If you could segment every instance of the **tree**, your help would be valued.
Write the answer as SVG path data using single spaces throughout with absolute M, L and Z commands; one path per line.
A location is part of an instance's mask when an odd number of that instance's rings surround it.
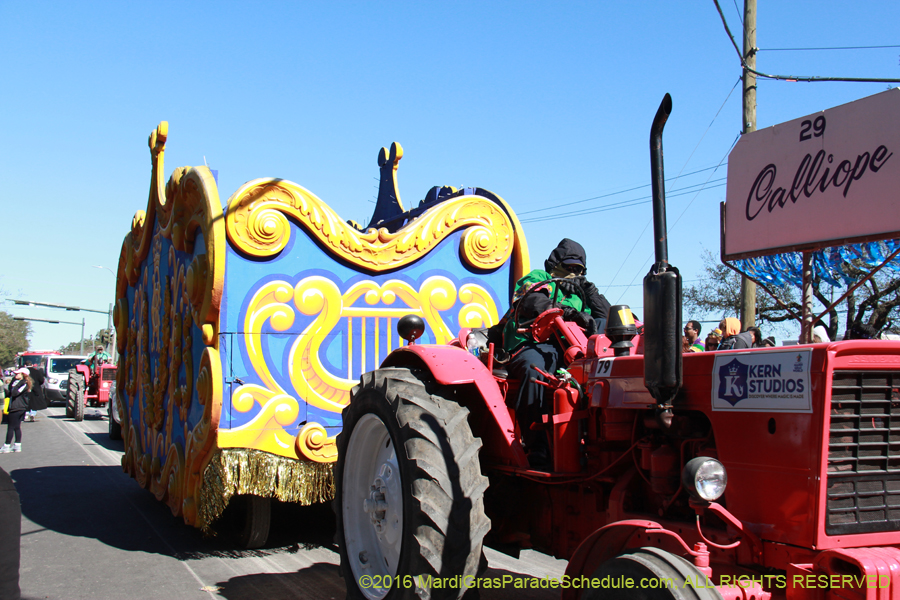
M 844 331 L 863 324 L 872 326 L 875 330 L 896 332 L 900 327 L 900 322 L 895 327 L 893 317 L 900 303 L 900 275 L 883 269 L 837 306 L 829 310 L 825 326 L 831 339 L 838 339 L 841 312 L 846 312 Z M 715 315 L 715 319 L 738 315 L 740 308 L 740 275 L 717 260 L 708 250 L 703 255 L 704 271 L 698 283 L 685 289 L 683 297 L 685 314 Z M 792 319 L 791 315 L 759 286 L 757 292 L 757 321 L 759 325 L 769 324 L 784 332 Z M 847 288 L 833 287 L 820 280 L 814 280 L 811 292 L 818 303 L 818 313 L 831 304 L 833 299 L 841 296 Z M 785 305 L 797 315 L 801 314 L 800 290 L 794 287 L 776 288 L 771 289 Z M 852 265 L 844 270 L 859 281 L 869 270 L 860 265 Z
M 702 258 L 704 269 L 697 284 L 686 288 L 683 293 L 683 311 L 686 318 L 696 318 L 701 315 L 714 315 L 715 320 L 730 316 L 737 317 L 740 313 L 741 297 L 740 299 L 741 276 L 717 260 L 710 251 L 705 250 Z M 775 301 L 771 296 L 758 286 L 756 296 L 757 320 L 760 325 L 764 323 L 774 325 L 783 332 L 787 329 L 784 325 L 791 320 L 790 313 Z M 798 314 L 801 308 L 797 299 L 799 295 L 795 290 L 778 288 L 774 290 L 778 295 L 780 300 Z
M 94 345 L 98 343 L 102 344 L 106 347 L 109 342 L 109 331 L 104 328 L 97 331 L 93 337 L 82 340 L 77 340 L 59 348 L 59 351 L 63 354 L 71 354 L 78 355 L 82 353 L 82 345 L 86 356 L 94 351 Z
M 0 311 L 0 367 L 7 368 L 14 365 L 15 357 L 17 353 L 25 351 L 29 347 L 28 338 L 31 334 L 31 327 L 29 322 L 25 321 L 18 321 L 13 319 L 12 315 L 4 311 Z

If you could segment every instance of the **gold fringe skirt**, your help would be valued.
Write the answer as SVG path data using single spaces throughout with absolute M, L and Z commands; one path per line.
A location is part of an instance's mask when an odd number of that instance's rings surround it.
M 281 501 L 298 503 L 304 505 L 326 502 L 333 499 L 335 493 L 332 463 L 321 463 L 291 459 L 256 450 L 227 448 L 218 451 L 211 459 L 203 474 L 197 524 L 204 532 L 211 533 L 211 525 L 222 515 L 232 496 L 245 494 L 275 498 Z

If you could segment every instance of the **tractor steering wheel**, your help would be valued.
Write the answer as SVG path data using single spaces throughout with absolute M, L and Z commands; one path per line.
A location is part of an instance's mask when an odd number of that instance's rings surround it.
M 532 294 L 537 293 L 543 293 L 545 290 L 545 284 L 556 283 L 554 293 L 551 299 L 551 309 L 557 307 L 556 297 L 558 297 L 560 290 L 559 282 L 571 281 L 567 278 L 551 278 L 551 279 L 535 283 L 520 299 L 516 301 L 516 306 L 513 315 L 513 321 L 517 324 L 517 328 L 524 328 L 529 326 L 537 320 L 541 315 L 521 324 L 518 319 L 519 310 L 525 299 Z M 587 300 L 580 286 L 574 285 L 576 292 L 582 301 L 582 306 L 587 306 Z

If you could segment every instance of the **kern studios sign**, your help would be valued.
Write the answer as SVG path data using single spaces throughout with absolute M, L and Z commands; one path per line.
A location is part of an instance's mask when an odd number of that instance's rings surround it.
M 723 259 L 730 260 L 800 250 L 809 250 L 847 243 L 900 237 L 900 212 L 897 208 L 900 197 L 900 89 L 896 88 L 857 101 L 744 135 L 729 155 L 726 199 L 723 218 Z
M 755 351 L 743 353 L 717 354 L 714 362 L 712 388 L 712 407 L 714 411 L 812 413 L 812 397 L 810 383 L 810 363 L 812 354 L 810 349 L 799 350 Z

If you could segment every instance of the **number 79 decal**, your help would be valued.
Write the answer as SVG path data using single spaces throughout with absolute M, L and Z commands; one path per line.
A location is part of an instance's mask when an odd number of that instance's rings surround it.
M 601 359 L 597 361 L 594 377 L 607 377 L 611 374 L 613 362 L 614 358 L 608 358 L 604 359 Z

